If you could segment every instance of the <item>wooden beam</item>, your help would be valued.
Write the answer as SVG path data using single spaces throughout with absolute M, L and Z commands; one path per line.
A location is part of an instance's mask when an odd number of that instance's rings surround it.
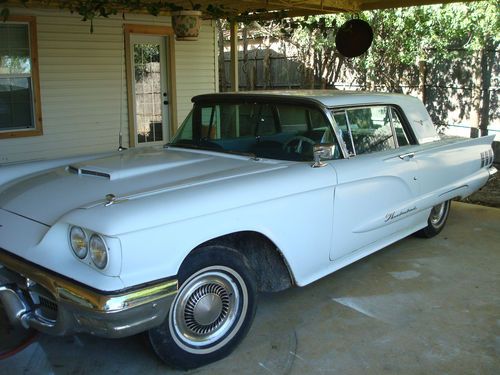
M 238 51 L 238 24 L 234 19 L 230 24 L 230 44 L 231 50 L 230 55 L 231 59 L 230 63 L 231 69 L 231 87 L 232 91 L 237 92 L 239 88 L 238 65 L 239 56 Z
M 193 2 L 186 0 L 173 0 L 172 3 L 189 10 L 193 3 L 200 5 L 204 13 L 208 6 L 219 6 L 226 12 L 226 16 L 235 17 L 250 13 L 256 19 L 270 19 L 281 16 L 301 16 L 334 13 L 356 13 L 365 10 L 383 9 L 436 4 L 444 4 L 456 2 L 472 2 L 481 0 L 240 0 L 236 2 L 232 0 L 197 0 Z M 29 0 L 25 1 L 19 0 L 7 0 L 7 6 L 25 6 L 35 8 L 59 8 L 61 4 L 66 4 L 70 0 Z M 147 8 L 137 9 L 129 9 L 125 7 L 120 7 L 121 3 L 117 2 L 117 8 L 126 13 L 148 13 Z M 158 14 L 162 16 L 171 15 L 171 10 L 165 5 Z M 203 17 L 207 19 L 213 18 L 213 14 L 205 13 Z M 159 2 L 156 0 L 144 0 L 153 4 Z
M 446 4 L 458 2 L 472 2 L 478 0 L 364 0 L 360 2 L 360 10 L 370 10 L 385 9 L 406 7 L 417 6 L 433 5 L 438 4 Z

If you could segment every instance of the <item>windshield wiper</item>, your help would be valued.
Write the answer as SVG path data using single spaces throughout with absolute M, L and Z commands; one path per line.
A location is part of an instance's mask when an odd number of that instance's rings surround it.
M 213 151 L 218 151 L 218 149 L 213 147 L 205 146 L 201 146 L 197 144 L 191 143 L 184 142 L 180 143 L 168 143 L 164 145 L 165 148 L 172 147 L 186 148 L 191 149 L 189 148 L 196 149 L 206 150 Z
M 183 142 L 181 143 L 168 143 L 163 146 L 166 148 L 171 147 L 175 147 L 191 149 L 197 149 L 202 150 L 219 152 L 224 153 L 238 155 L 242 156 L 246 156 L 250 158 L 256 158 L 256 155 L 253 153 L 246 152 L 234 150 L 227 150 L 222 148 L 206 146 L 202 146 L 194 143 Z
M 256 158 L 256 155 L 253 153 L 240 151 L 230 150 L 220 150 L 220 151 L 225 153 L 238 155 L 250 157 L 248 158 Z

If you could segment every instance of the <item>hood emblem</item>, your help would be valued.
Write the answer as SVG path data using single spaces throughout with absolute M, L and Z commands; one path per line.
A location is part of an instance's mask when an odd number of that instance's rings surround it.
M 107 194 L 105 197 L 106 202 L 105 205 L 107 207 L 112 205 L 116 203 L 120 203 L 125 201 L 129 199 L 125 198 L 118 198 L 113 194 Z
M 111 205 L 115 203 L 116 201 L 116 196 L 113 194 L 107 194 L 105 197 L 107 203 L 105 205 L 106 207 Z

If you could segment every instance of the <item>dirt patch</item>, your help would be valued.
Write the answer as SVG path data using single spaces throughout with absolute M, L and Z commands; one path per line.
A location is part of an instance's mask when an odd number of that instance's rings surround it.
M 500 208 L 500 164 L 495 164 L 495 167 L 499 170 L 489 182 L 480 190 L 468 197 L 462 200 L 464 202 L 478 204 L 493 207 Z

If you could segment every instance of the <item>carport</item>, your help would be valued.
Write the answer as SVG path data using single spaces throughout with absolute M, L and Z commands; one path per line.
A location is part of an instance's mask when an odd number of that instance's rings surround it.
M 498 251 L 500 216 L 498 209 L 454 203 L 448 225 L 439 237 L 427 240 L 410 237 L 323 279 L 305 288 L 295 288 L 279 294 L 263 295 L 254 325 L 247 338 L 230 357 L 193 372 L 200 374 L 238 373 L 249 374 L 306 374 L 310 373 L 369 374 L 473 373 L 495 374 L 500 366 L 498 332 L 500 328 L 498 317 L 500 309 L 498 265 L 500 261 Z M 23 351 L 0 362 L 0 374 L 36 373 L 44 374 L 89 373 L 174 373 L 156 359 L 140 336 L 112 341 L 83 335 L 59 338 L 44 336 Z M 292 16 L 342 12 L 355 13 L 364 10 L 448 2 L 453 1 L 411 0 L 307 1 L 242 1 L 236 5 L 223 1 L 215 3 L 237 8 L 234 14 L 246 13 L 257 18 L 273 17 L 275 13 Z M 237 60 L 237 18 L 232 23 L 232 88 L 238 87 Z M 202 0 L 201 4 L 204 9 L 213 2 Z M 0 331 L 5 328 L 0 321 Z

